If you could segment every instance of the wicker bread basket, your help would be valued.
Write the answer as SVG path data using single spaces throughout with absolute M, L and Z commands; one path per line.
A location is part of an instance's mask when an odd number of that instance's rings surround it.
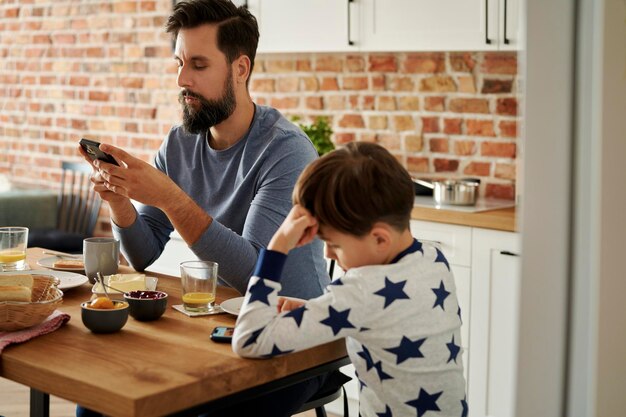
M 33 275 L 33 284 L 31 302 L 5 301 L 0 302 L 0 331 L 14 331 L 34 326 L 44 321 L 63 301 L 63 292 L 57 288 L 58 281 L 55 277 L 46 275 Z

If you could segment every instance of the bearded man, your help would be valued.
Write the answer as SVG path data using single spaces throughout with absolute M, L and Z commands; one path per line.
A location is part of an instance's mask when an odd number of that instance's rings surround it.
M 309 138 L 275 109 L 255 104 L 250 97 L 248 86 L 254 63 L 259 34 L 256 20 L 245 7 L 237 7 L 227 0 L 187 0 L 176 5 L 166 27 L 175 39 L 175 60 L 178 65 L 179 100 L 183 111 L 183 123 L 172 128 L 156 155 L 153 166 L 112 145 L 102 144 L 99 148 L 115 157 L 119 166 L 100 161 L 92 162 L 83 150 L 78 151 L 94 166 L 93 188 L 109 203 L 114 237 L 120 239 L 123 253 L 135 270 L 141 271 L 153 263 L 161 254 L 171 232 L 176 229 L 198 258 L 218 262 L 220 284 L 232 286 L 244 295 L 261 249 L 266 246 L 292 207 L 291 194 L 299 174 L 317 155 Z M 321 295 L 329 280 L 323 255 L 323 243 L 318 241 L 293 251 L 283 269 L 283 295 L 307 299 Z M 292 415 L 326 380 L 323 375 L 226 410 L 219 410 L 219 415 L 276 417 Z M 95 416 L 99 414 L 78 405 L 76 416 Z M 131 199 L 140 203 L 136 209 Z
M 292 189 L 299 174 L 317 155 L 309 138 L 275 109 L 254 104 L 247 88 L 254 63 L 259 34 L 256 20 L 247 9 L 222 0 L 179 2 L 167 23 L 167 30 L 175 39 L 175 60 L 178 65 L 179 100 L 183 110 L 183 123 L 172 128 L 156 155 L 153 166 L 112 145 L 102 144 L 100 149 L 112 155 L 120 166 L 95 161 L 94 188 L 110 205 L 113 233 L 120 240 L 124 256 L 136 270 L 141 271 L 153 263 L 161 254 L 170 234 L 175 228 L 198 258 L 218 262 L 220 281 L 244 294 L 261 248 L 265 247 L 290 210 Z M 284 267 L 283 295 L 307 299 L 318 296 L 329 282 L 321 241 L 296 250 Z M 130 199 L 143 204 L 135 208 Z

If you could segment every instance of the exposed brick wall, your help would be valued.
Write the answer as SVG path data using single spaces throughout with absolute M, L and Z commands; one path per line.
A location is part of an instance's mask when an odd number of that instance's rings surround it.
M 172 124 L 180 120 L 175 76 L 176 67 L 171 55 L 171 41 L 162 28 L 171 7 L 171 0 L 139 1 L 86 1 L 4 0 L 0 5 L 0 172 L 19 184 L 54 187 L 60 179 L 60 160 L 79 160 L 76 149 L 79 138 L 85 136 L 120 146 L 145 160 L 150 160 Z M 481 195 L 514 199 L 516 168 L 519 155 L 518 130 L 517 54 L 513 53 L 442 53 L 396 53 L 259 55 L 251 83 L 252 97 L 259 103 L 275 106 L 288 116 L 302 116 L 306 121 L 320 115 L 331 117 L 335 143 L 340 144 L 355 140 L 378 142 L 391 151 L 413 175 L 423 177 L 480 176 L 483 181 Z M 97 233 L 109 233 L 106 207 Z
M 392 152 L 414 176 L 435 178 L 472 176 L 482 178 L 481 196 L 515 199 L 515 182 L 518 151 L 517 76 L 517 53 L 478 53 L 424 53 L 302 54 L 260 55 L 251 85 L 253 96 L 258 103 L 275 106 L 288 116 L 298 116 L 310 121 L 319 116 L 329 117 L 334 131 L 334 143 L 341 144 L 355 140 L 379 142 Z

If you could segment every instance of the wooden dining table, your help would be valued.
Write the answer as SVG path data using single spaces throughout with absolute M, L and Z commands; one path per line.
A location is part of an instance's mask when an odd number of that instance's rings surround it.
M 269 392 L 333 370 L 349 363 L 343 339 L 310 349 L 270 359 L 247 359 L 237 356 L 228 343 L 215 343 L 208 337 L 215 326 L 234 326 L 236 317 L 229 314 L 190 317 L 173 309 L 171 305 L 182 304 L 180 278 L 160 274 L 149 273 L 158 279 L 157 289 L 169 293 L 168 309 L 158 321 L 140 322 L 130 317 L 121 331 L 109 334 L 94 334 L 82 324 L 80 304 L 92 297 L 92 285 L 88 283 L 67 290 L 58 309 L 70 315 L 69 322 L 54 332 L 5 348 L 0 357 L 0 376 L 31 387 L 31 416 L 47 416 L 49 412 L 49 395 L 57 396 L 110 416 L 129 417 L 197 415 L 199 407 L 220 407 Z M 44 256 L 41 248 L 28 248 L 27 260 L 32 269 L 39 269 L 36 261 Z M 240 296 L 233 288 L 218 287 L 217 302 Z M 121 266 L 119 273 L 133 272 L 129 267 Z

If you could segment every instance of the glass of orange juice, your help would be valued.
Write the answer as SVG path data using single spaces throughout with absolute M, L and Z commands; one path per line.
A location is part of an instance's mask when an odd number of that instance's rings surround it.
M 0 227 L 0 271 L 12 271 L 23 270 L 27 268 L 26 259 L 26 250 L 28 239 L 28 233 L 29 229 L 25 227 Z
M 183 290 L 183 303 L 184 309 L 190 312 L 209 312 L 215 308 L 215 302 L 216 288 L 218 273 L 218 263 L 210 261 L 198 261 L 185 261 L 180 264 L 181 276 L 181 282 Z

